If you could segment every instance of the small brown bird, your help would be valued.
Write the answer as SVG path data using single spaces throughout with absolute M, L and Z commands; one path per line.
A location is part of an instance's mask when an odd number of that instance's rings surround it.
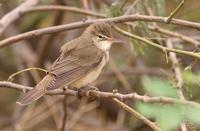
M 60 87 L 74 87 L 78 89 L 87 85 L 97 79 L 102 70 L 106 63 L 109 59 L 109 50 L 111 46 L 114 41 L 111 36 L 111 29 L 110 25 L 104 22 L 100 22 L 91 25 L 83 32 L 81 36 L 67 43 L 61 47 L 61 54 L 58 59 L 54 62 L 49 71 L 47 75 L 37 84 L 35 88 L 28 92 L 23 95 L 17 102 L 18 104 L 23 105 L 27 105 L 38 99 L 44 95 L 47 91 L 59 88 Z

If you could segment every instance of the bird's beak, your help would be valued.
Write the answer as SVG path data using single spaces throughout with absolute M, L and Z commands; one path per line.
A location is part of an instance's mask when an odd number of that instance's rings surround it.
M 113 44 L 114 43 L 125 43 L 121 40 L 112 38 L 110 38 L 107 40 Z

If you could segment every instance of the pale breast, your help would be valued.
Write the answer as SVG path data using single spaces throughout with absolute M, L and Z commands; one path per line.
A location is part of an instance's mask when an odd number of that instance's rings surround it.
M 101 72 L 103 68 L 107 62 L 109 58 L 109 54 L 110 53 L 106 52 L 100 64 L 92 71 L 82 78 L 70 84 L 70 86 L 78 88 L 85 86 L 97 79 Z

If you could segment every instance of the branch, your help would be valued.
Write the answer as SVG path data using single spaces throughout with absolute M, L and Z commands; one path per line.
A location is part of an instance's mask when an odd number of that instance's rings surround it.
M 162 97 L 157 97 L 143 96 L 136 93 L 123 94 L 119 93 L 114 93 L 106 92 L 94 91 L 92 90 L 87 92 L 87 96 L 95 96 L 99 98 L 118 98 L 120 100 L 136 100 L 147 103 L 156 103 L 173 104 L 179 104 L 191 106 L 196 108 L 200 108 L 200 104 L 195 102 L 183 100 L 175 99 L 176 98 Z
M 10 12 L 3 16 L 0 20 L 0 37 L 4 31 L 11 23 L 20 18 L 20 11 L 23 10 L 27 9 L 38 4 L 40 0 L 26 0 L 26 1 Z
M 171 14 L 167 17 L 166 22 L 169 23 L 170 23 L 173 17 L 183 6 L 185 2 L 185 0 L 182 0 L 180 4 L 176 7 L 174 11 L 170 13 Z
M 200 110 L 200 104 L 195 102 L 185 100 L 181 100 L 173 98 L 165 97 L 157 97 L 143 96 L 136 93 L 132 93 L 126 94 L 116 93 L 104 92 L 93 90 L 91 89 L 83 94 L 83 96 L 89 97 L 94 96 L 92 97 L 103 98 L 116 98 L 120 100 L 136 100 L 147 103 L 156 103 L 173 104 L 180 104 L 188 106 L 193 106 L 191 107 L 199 108 Z M 45 94 L 50 95 L 66 95 L 78 97 L 78 91 L 73 90 L 69 89 L 61 90 L 63 89 L 57 89 L 55 90 L 49 91 Z M 19 84 L 15 84 L 11 82 L 4 81 L 0 81 L 0 87 L 3 88 L 8 88 L 20 90 L 27 89 L 25 90 L 30 90 L 34 87 L 24 86 Z
M 89 11 L 75 7 L 66 6 L 52 5 L 46 5 L 42 6 L 39 6 L 27 9 L 26 9 L 20 11 L 20 15 L 25 15 L 29 13 L 39 12 L 50 11 L 64 11 L 77 13 L 81 14 L 86 15 L 97 17 L 104 17 L 104 15 L 101 15 L 101 14 L 90 11 Z
M 149 120 L 141 114 L 137 112 L 127 105 L 119 100 L 115 98 L 112 100 L 119 106 L 126 111 L 130 113 L 137 118 L 141 120 L 150 127 L 154 130 L 157 131 L 161 131 L 161 129 L 158 129 L 160 128 L 156 126 L 156 124 Z
M 162 51 L 167 52 L 165 51 L 170 52 L 174 52 L 179 54 L 186 55 L 199 59 L 200 59 L 200 54 L 198 53 L 187 51 L 180 50 L 178 49 L 168 48 L 157 44 L 144 38 L 133 34 L 119 28 L 115 26 L 115 28 L 114 26 L 115 30 L 124 35 L 129 37 L 143 42 L 150 45 L 162 50 Z
M 174 71 L 175 76 L 177 83 L 178 91 L 179 91 L 178 93 L 180 98 L 183 99 L 184 99 L 183 92 L 182 94 L 183 84 L 184 83 L 183 80 L 180 66 L 178 65 L 180 65 L 177 57 L 175 53 L 171 52 L 170 54 L 169 52 L 169 59 L 171 60 L 173 69 Z M 166 42 L 166 46 L 170 48 L 173 48 L 173 45 L 171 40 L 169 38 Z
M 148 28 L 153 31 L 164 34 L 165 35 L 175 37 L 180 39 L 188 43 L 192 44 L 196 46 L 200 46 L 200 42 L 197 40 L 191 38 L 182 34 L 168 30 L 157 26 L 153 27 L 154 26 L 149 26 Z
M 182 76 L 181 69 L 179 65 L 180 65 L 177 57 L 175 53 L 171 52 L 169 54 L 169 59 L 171 60 L 173 69 L 174 71 L 175 76 L 177 83 L 178 93 L 179 97 L 181 100 L 185 100 L 185 98 L 183 92 L 183 86 L 184 82 Z M 171 40 L 169 38 L 166 42 L 166 46 L 170 48 L 173 48 L 173 45 Z M 182 131 L 187 131 L 186 124 L 184 123 L 181 124 Z
M 63 99 L 63 117 L 62 124 L 61 131 L 65 131 L 66 129 L 67 115 L 67 97 L 66 95 Z
M 24 33 L 11 37 L 8 38 L 1 41 L 0 42 L 0 48 L 7 46 L 16 42 L 22 40 L 34 37 L 43 35 L 48 34 L 65 31 L 79 28 L 88 26 L 89 25 L 93 23 L 102 21 L 106 22 L 110 22 L 117 23 L 131 21 L 144 21 L 151 22 L 166 23 L 165 21 L 165 17 L 151 16 L 141 15 L 135 14 L 133 15 L 122 16 L 111 18 L 107 18 L 94 20 L 90 20 L 83 22 L 76 22 L 69 24 L 62 25 L 49 27 L 35 30 Z M 172 19 L 171 24 L 184 26 L 200 30 L 200 23 L 187 21 L 186 20 Z
M 27 90 L 31 90 L 32 88 L 32 87 L 20 85 L 21 84 L 16 84 L 11 82 L 5 81 L 0 81 L 0 87 L 3 88 L 4 87 L 14 89 L 21 90 L 25 90 L 23 89 Z

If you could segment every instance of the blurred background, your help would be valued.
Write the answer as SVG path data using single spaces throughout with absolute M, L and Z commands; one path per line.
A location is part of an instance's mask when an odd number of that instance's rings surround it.
M 163 51 L 144 43 L 124 36 L 113 30 L 113 36 L 122 40 L 127 44 L 115 44 L 111 50 L 109 62 L 101 75 L 94 84 L 102 91 L 107 91 L 112 92 L 115 88 L 121 93 L 127 93 L 136 92 L 142 95 L 146 94 L 154 96 L 159 96 L 178 97 L 176 89 L 177 83 L 174 71 L 174 65 Z M 62 122 L 63 111 L 62 102 L 63 96 L 46 96 L 30 106 L 24 107 L 19 107 L 15 102 L 22 92 L 12 89 L 0 88 L 0 131 L 51 131 L 60 130 Z M 146 124 L 122 110 L 110 100 L 104 99 L 89 100 L 84 98 L 79 99 L 72 97 L 68 97 L 67 104 L 68 119 L 66 128 L 71 131 L 95 131 L 148 131 L 152 130 Z M 6 81 L 10 75 L 20 70 L 32 67 L 38 67 L 48 69 L 52 63 L 59 55 L 59 49 L 65 43 L 79 36 L 85 28 L 81 28 L 62 32 L 35 37 L 18 42 L 0 49 L 0 81 Z M 178 5 L 182 1 L 178 0 L 41 0 L 35 7 L 43 5 L 58 5 L 87 10 L 110 17 L 125 15 L 136 14 L 163 16 L 168 16 Z M 173 130 L 179 130 L 182 121 L 186 122 L 187 129 L 192 131 L 198 130 L 200 121 L 200 111 L 189 107 L 183 107 L 179 105 L 145 104 L 134 101 L 126 101 L 126 103 L 152 120 L 157 122 L 161 129 L 168 131 Z M 0 40 L 22 33 L 41 28 L 81 21 L 89 19 L 97 19 L 98 17 L 91 16 L 80 13 L 69 11 L 36 11 L 22 14 L 20 18 L 9 26 L 0 37 Z M 173 36 L 160 33 L 150 28 L 156 24 L 136 21 L 130 22 L 133 26 L 125 26 L 121 24 L 116 24 L 121 28 L 166 47 L 167 40 L 171 42 L 174 48 L 190 51 L 199 51 L 199 47 Z M 186 99 L 197 102 L 200 100 L 200 87 L 199 60 L 185 55 L 176 55 L 179 62 L 179 67 L 183 81 L 183 93 Z M 200 0 L 186 0 L 183 7 L 175 16 L 175 18 L 198 22 L 200 21 Z M 13 78 L 12 82 L 30 86 L 34 86 L 46 74 L 32 69 L 31 71 L 22 73 Z M 200 39 L 199 35 L 199 31 L 181 26 L 176 26 L 169 24 L 158 24 L 155 25 L 170 31 L 179 33 L 197 41 Z M 26 0 L 0 0 L 0 18 L 24 2 Z

